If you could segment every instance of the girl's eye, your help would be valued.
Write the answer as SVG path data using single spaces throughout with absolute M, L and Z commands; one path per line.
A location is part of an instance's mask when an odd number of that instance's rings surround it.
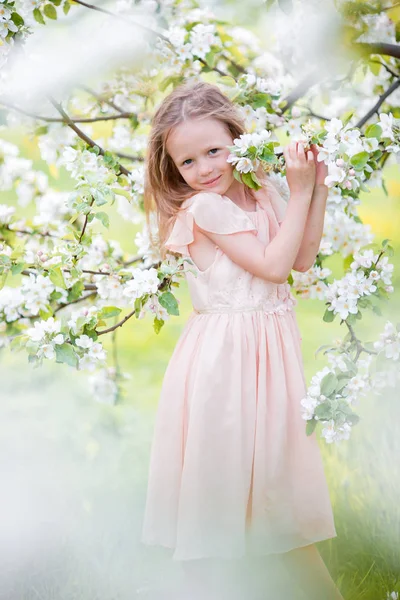
M 187 159 L 181 164 L 184 166 L 188 165 L 192 159 Z M 218 152 L 219 148 L 213 148 L 208 151 L 214 154 L 217 152 Z

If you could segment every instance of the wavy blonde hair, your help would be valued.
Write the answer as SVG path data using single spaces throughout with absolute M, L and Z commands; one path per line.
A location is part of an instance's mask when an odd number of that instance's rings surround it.
M 245 125 L 235 106 L 228 97 L 224 95 L 216 85 L 201 81 L 182 84 L 178 86 L 167 96 L 163 100 L 154 115 L 146 153 L 145 169 L 144 206 L 151 244 L 158 249 L 163 260 L 166 254 L 165 242 L 168 237 L 180 207 L 184 200 L 196 193 L 184 180 L 167 151 L 166 144 L 168 136 L 173 127 L 187 120 L 213 117 L 224 124 L 234 140 L 245 132 Z M 151 215 L 155 211 L 157 215 L 158 234 L 159 239 L 157 244 L 151 232 Z

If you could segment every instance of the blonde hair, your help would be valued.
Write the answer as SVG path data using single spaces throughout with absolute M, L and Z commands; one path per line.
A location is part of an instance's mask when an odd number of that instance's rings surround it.
M 166 250 L 164 244 L 168 237 L 182 202 L 196 193 L 184 180 L 166 149 L 166 142 L 171 129 L 186 120 L 212 117 L 224 124 L 234 139 L 240 137 L 245 131 L 244 121 L 239 114 L 235 105 L 220 90 L 217 86 L 203 81 L 180 84 L 163 100 L 154 115 L 147 148 L 145 167 L 144 206 L 151 243 L 155 248 L 156 244 L 163 260 L 165 258 Z M 155 210 L 157 214 L 157 220 L 159 241 L 157 245 L 151 232 L 150 221 L 150 216 Z

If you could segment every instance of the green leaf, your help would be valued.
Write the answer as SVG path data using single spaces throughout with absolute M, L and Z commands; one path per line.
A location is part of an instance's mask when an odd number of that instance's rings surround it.
M 17 351 L 23 349 L 21 348 L 25 348 L 26 342 L 30 339 L 29 336 L 21 334 L 13 338 L 10 343 L 10 349 L 13 351 Z
M 0 275 L 0 291 L 4 286 L 8 275 L 8 271 L 6 271 Z
M 256 188 L 256 189 L 260 189 L 262 187 L 260 182 L 255 172 L 251 172 L 251 176 L 253 181 L 257 187 Z
M 338 380 L 338 383 L 335 389 L 335 393 L 340 394 L 347 385 L 349 380 L 349 378 L 347 377 L 345 378 L 340 378 L 342 379 Z
M 221 76 L 219 79 L 220 82 L 227 86 L 231 87 L 235 87 L 236 85 L 236 81 L 233 77 L 229 76 Z
M 314 411 L 319 420 L 327 421 L 331 419 L 332 417 L 332 409 L 329 403 L 325 402 L 323 402 L 316 407 Z
M 66 1 L 63 7 L 63 11 L 66 16 L 69 13 L 71 6 L 70 2 Z
M 14 24 L 19 27 L 24 25 L 24 20 L 17 12 L 13 12 L 10 17 Z
M 242 181 L 240 172 L 236 170 L 236 167 L 233 171 L 234 178 L 241 183 L 243 183 Z
M 354 261 L 354 257 L 352 253 L 351 252 L 343 261 L 343 268 L 346 272 L 350 267 L 351 263 Z
M 275 153 L 268 148 L 264 148 L 263 152 L 262 153 L 259 158 L 264 161 L 271 164 L 271 163 L 275 163 L 277 162 L 277 158 Z
M 107 213 L 100 211 L 94 214 L 94 216 L 99 220 L 100 220 L 104 227 L 109 228 L 110 223 L 109 216 Z
M 162 294 L 158 298 L 161 305 L 162 306 L 166 309 L 169 314 L 178 316 L 179 314 L 179 309 L 177 300 L 171 292 L 166 292 Z
M 356 325 L 355 324 L 357 320 L 356 315 L 352 313 L 349 313 L 348 317 L 344 320 L 346 320 L 348 324 L 352 325 Z
M 265 93 L 257 93 L 252 97 L 252 101 L 251 103 L 253 108 L 255 109 L 268 106 L 270 99 L 269 95 Z
M 381 68 L 381 64 L 377 62 L 372 61 L 368 61 L 368 66 L 373 74 L 376 76 L 378 76 Z M 367 137 L 369 137 L 368 135 Z
M 164 321 L 155 317 L 153 323 L 153 327 L 156 334 L 158 334 L 163 326 L 164 325 Z
M 249 188 L 257 190 L 258 189 L 257 185 L 253 180 L 251 171 L 250 173 L 241 173 L 242 180 L 244 184 L 248 186 Z
M 323 321 L 326 322 L 332 322 L 336 316 L 334 312 L 328 309 L 326 309 L 324 314 L 323 317 Z
M 318 422 L 314 419 L 310 419 L 312 420 L 308 420 L 306 426 L 306 435 L 309 436 L 313 433 L 316 427 L 317 423 Z
M 371 138 L 375 138 L 379 141 L 382 135 L 382 129 L 380 125 L 378 124 L 372 124 L 367 127 L 365 132 L 365 136 Z
M 321 382 L 320 386 L 321 394 L 322 394 L 328 397 L 333 393 L 338 383 L 338 379 L 334 373 L 327 373 L 329 374 L 325 375 Z
M 76 368 L 78 364 L 78 357 L 75 352 L 72 345 L 68 343 L 64 343 L 60 345 L 56 344 L 55 346 L 56 358 L 56 362 L 61 363 L 65 363 Z
M 66 286 L 64 278 L 61 270 L 60 267 L 58 267 L 50 269 L 49 273 L 49 277 L 52 282 L 56 287 L 60 287 L 66 290 Z
M 99 315 L 98 313 L 99 318 L 106 319 L 116 316 L 117 316 L 121 313 L 121 309 L 117 307 L 113 306 L 105 306 L 100 310 Z
M 347 420 L 352 424 L 350 425 L 354 425 L 358 423 L 360 419 L 360 417 L 354 413 L 350 415 L 348 415 Z
M 205 56 L 205 60 L 207 64 L 208 67 L 212 69 L 214 68 L 216 59 L 216 55 L 214 51 L 210 50 Z
M 57 18 L 57 12 L 55 8 L 52 4 L 46 4 L 45 6 L 44 4 L 43 11 L 44 15 L 48 17 L 50 19 L 56 20 Z
M 56 6 L 59 6 L 60 5 L 62 0 L 50 0 L 50 2 Z
M 76 281 L 68 291 L 67 301 L 69 302 L 79 299 L 84 289 L 84 285 L 83 281 Z
M 365 151 L 363 151 L 352 156 L 350 160 L 350 162 L 355 169 L 357 170 L 361 170 L 364 168 L 368 161 L 369 157 L 369 153 Z

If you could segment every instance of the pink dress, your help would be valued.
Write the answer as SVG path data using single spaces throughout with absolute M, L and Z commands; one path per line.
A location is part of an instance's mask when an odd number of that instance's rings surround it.
M 166 370 L 157 412 L 151 453 L 147 494 L 142 534 L 142 544 L 166 546 L 174 550 L 173 559 L 182 560 L 214 557 L 238 558 L 246 555 L 280 553 L 336 536 L 331 505 L 319 447 L 315 434 L 307 438 L 299 401 L 307 394 L 301 351 L 301 339 L 293 307 L 296 303 L 288 283 L 276 284 L 254 276 L 233 262 L 217 246 L 215 261 L 204 272 L 189 264 L 196 274 L 185 272 L 194 309 L 181 334 Z M 287 205 L 269 181 L 257 193 L 257 212 L 243 211 L 227 197 L 210 192 L 200 192 L 184 202 L 165 246 L 172 251 L 190 257 L 188 246 L 193 240 L 193 221 L 205 230 L 225 234 L 251 230 L 265 245 L 275 236 Z

